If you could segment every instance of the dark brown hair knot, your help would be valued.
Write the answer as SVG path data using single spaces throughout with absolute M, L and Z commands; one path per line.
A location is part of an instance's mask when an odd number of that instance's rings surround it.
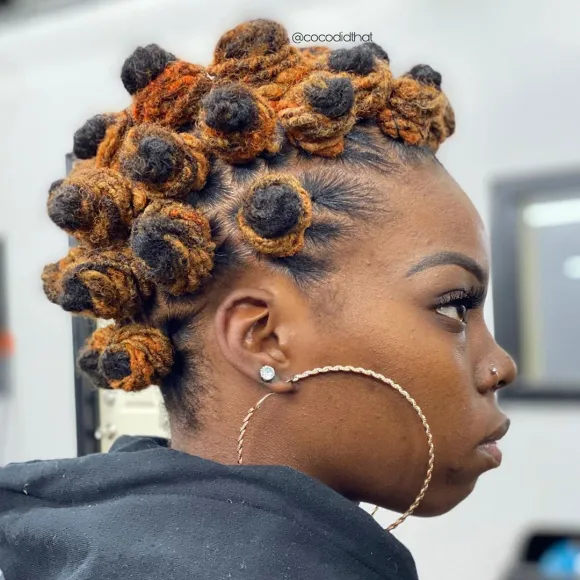
M 122 251 L 93 252 L 77 260 L 63 271 L 58 302 L 64 310 L 80 315 L 104 319 L 123 320 L 133 318 L 143 309 L 146 301 L 152 294 L 152 286 L 149 280 L 141 273 L 131 252 L 127 248 Z
M 266 101 L 251 89 L 239 83 L 230 83 L 215 88 L 204 98 L 202 111 L 199 124 L 202 138 L 207 148 L 219 157 L 230 163 L 246 163 L 263 153 L 271 155 L 277 153 L 280 148 L 280 140 L 276 130 L 276 114 Z
M 351 48 L 343 48 L 332 51 L 328 56 L 328 65 L 330 69 L 336 72 L 348 72 L 355 73 L 359 75 L 366 75 L 370 74 L 374 67 L 375 62 L 375 58 L 373 53 L 362 45 Z
M 121 77 L 123 84 L 131 96 L 144 88 L 162 73 L 170 62 L 175 61 L 176 57 L 155 44 L 151 44 L 144 47 L 138 47 L 126 60 L 123 65 L 121 73 Z
M 129 132 L 119 156 L 121 171 L 132 180 L 144 185 L 147 197 L 151 199 L 164 198 L 183 198 L 191 192 L 202 190 L 208 176 L 210 164 L 199 139 L 190 134 L 184 133 L 178 134 L 157 125 L 143 124 L 132 128 Z
M 346 73 L 351 81 L 353 86 L 355 97 L 354 111 L 357 118 L 366 118 L 373 117 L 380 111 L 385 108 L 391 89 L 393 79 L 388 60 L 377 56 L 382 49 L 373 43 L 372 47 L 368 43 L 349 49 L 341 49 L 330 52 L 326 61 L 320 59 L 316 68 L 324 68 L 325 64 L 328 70 Z
M 290 90 L 280 104 L 279 118 L 291 142 L 299 146 L 310 153 L 326 157 L 334 157 L 341 154 L 344 149 L 344 137 L 353 126 L 356 120 L 353 108 L 354 102 L 354 88 L 346 73 L 315 72 L 299 85 Z
M 152 203 L 134 223 L 130 240 L 131 248 L 139 260 L 145 276 L 171 294 L 176 296 L 194 292 L 209 275 L 213 267 L 215 245 L 212 240 L 210 224 L 204 216 L 190 206 L 175 202 L 163 202 L 157 201 Z
M 43 270 L 42 275 L 43 290 L 49 301 L 55 304 L 59 304 L 62 288 L 62 280 L 64 272 L 75 263 L 83 258 L 87 254 L 85 249 L 77 246 L 70 249 L 67 255 L 59 261 L 46 265 Z
M 413 67 L 407 74 L 410 77 L 415 79 L 423 84 L 433 86 L 438 89 L 441 89 L 442 79 L 442 75 L 438 72 L 434 70 L 430 65 L 421 64 Z
M 238 213 L 238 222 L 243 238 L 259 252 L 276 257 L 284 257 L 291 256 L 301 251 L 304 245 L 306 229 L 312 224 L 312 203 L 309 195 L 294 176 L 270 174 L 258 179 L 251 187 Z
M 99 368 L 99 363 L 101 355 L 110 342 L 115 332 L 115 328 L 112 324 L 98 329 L 88 338 L 85 344 L 79 353 L 77 360 L 77 364 L 79 368 L 90 380 L 95 388 L 110 389 L 108 381 Z
M 241 82 L 255 88 L 259 94 L 265 98 L 273 108 L 277 110 L 277 103 L 290 88 L 298 83 L 308 74 L 310 67 L 299 51 L 289 44 L 288 34 L 284 27 L 276 22 L 263 19 L 257 19 L 242 24 L 222 35 L 215 49 L 213 62 L 208 70 L 219 82 L 228 81 Z
M 132 188 L 128 180 L 113 170 L 107 169 L 86 169 L 74 173 L 50 191 L 47 205 L 49 215 L 53 222 L 81 242 L 94 247 L 103 247 L 112 246 L 127 238 L 133 220 L 144 208 L 147 202 L 144 192 Z
M 163 378 L 170 372 L 173 365 L 174 357 L 173 349 L 170 340 L 160 329 L 150 326 L 138 324 L 130 324 L 125 326 L 115 327 L 113 333 L 107 337 L 107 343 L 98 360 L 98 370 L 107 381 L 110 388 L 133 392 L 140 391 L 152 385 L 159 385 Z
M 413 75 L 409 73 L 393 81 L 392 89 L 386 108 L 379 113 L 377 119 L 379 125 L 385 134 L 408 144 L 418 146 L 427 145 L 432 121 L 442 114 L 445 103 L 445 99 L 440 89 L 436 86 L 437 77 L 429 66 L 427 71 L 426 65 L 413 69 Z
M 106 132 L 108 128 L 115 120 L 115 116 L 112 115 L 98 114 L 86 121 L 84 125 L 75 132 L 73 140 L 73 153 L 79 159 L 89 159 L 95 157 L 99 146 L 105 137 Z

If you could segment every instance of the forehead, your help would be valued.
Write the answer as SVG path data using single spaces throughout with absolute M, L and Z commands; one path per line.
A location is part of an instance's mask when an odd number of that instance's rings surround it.
M 440 252 L 455 252 L 464 254 L 476 261 L 488 272 L 489 266 L 488 244 L 482 221 L 471 200 L 442 166 L 434 164 L 411 170 L 396 178 L 377 176 L 374 185 L 384 201 L 385 214 L 378 227 L 371 227 L 372 234 L 367 241 L 376 249 L 372 253 L 393 268 L 409 268 L 427 255 Z

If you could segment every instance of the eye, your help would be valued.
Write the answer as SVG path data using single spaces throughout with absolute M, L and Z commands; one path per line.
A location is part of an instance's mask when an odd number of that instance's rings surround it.
M 482 307 L 485 299 L 486 287 L 471 288 L 455 290 L 446 294 L 440 298 L 435 306 L 435 311 L 439 314 L 467 325 L 468 317 L 468 312 Z
M 463 304 L 455 304 L 451 305 L 448 305 L 437 308 L 437 312 L 447 317 L 452 318 L 461 322 L 466 323 L 468 308 Z

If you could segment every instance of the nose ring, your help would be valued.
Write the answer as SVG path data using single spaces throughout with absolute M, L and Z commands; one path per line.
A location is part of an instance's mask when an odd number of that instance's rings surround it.
M 499 374 L 497 369 L 494 365 L 490 368 L 490 372 L 494 375 L 496 379 L 496 383 L 495 387 L 497 387 L 499 384 Z

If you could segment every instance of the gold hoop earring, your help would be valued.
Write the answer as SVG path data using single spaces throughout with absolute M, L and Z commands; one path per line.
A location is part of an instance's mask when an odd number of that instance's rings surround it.
M 358 367 L 346 366 L 329 366 L 318 368 L 298 374 L 286 381 L 288 383 L 295 383 L 306 378 L 322 374 L 336 372 L 345 372 L 358 374 L 376 379 L 394 389 L 410 403 L 420 419 L 426 434 L 429 450 L 429 459 L 426 477 L 419 493 L 410 508 L 385 530 L 390 532 L 395 529 L 409 517 L 416 509 L 424 497 L 431 481 L 434 467 L 435 451 L 430 427 L 420 407 L 407 391 L 390 379 L 376 372 Z M 244 439 L 250 420 L 268 398 L 276 393 L 271 392 L 262 398 L 255 406 L 250 409 L 243 422 L 238 439 L 238 464 L 243 465 L 243 451 Z M 371 515 L 375 515 L 379 509 L 377 505 Z

